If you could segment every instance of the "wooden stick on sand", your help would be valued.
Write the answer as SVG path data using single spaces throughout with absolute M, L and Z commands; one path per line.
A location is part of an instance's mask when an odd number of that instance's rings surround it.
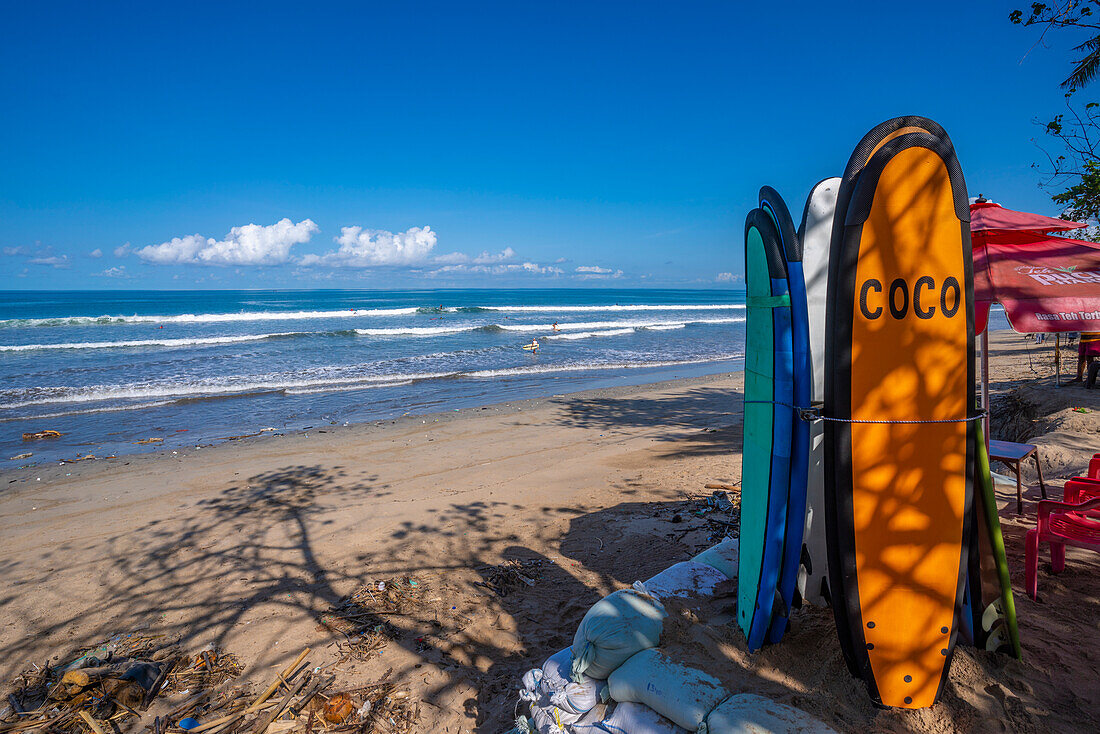
M 279 686 L 304 660 L 311 651 L 307 646 L 291 665 L 286 668 L 278 677 L 276 681 L 269 686 L 252 705 L 245 709 L 243 713 L 250 713 L 255 711 L 257 707 L 266 701 L 277 690 Z
M 100 726 L 91 716 L 87 711 L 82 710 L 78 712 L 78 714 L 96 734 L 105 734 L 104 730 Z
M 237 713 L 208 722 L 193 729 L 189 730 L 188 734 L 201 734 L 201 732 L 209 732 L 213 734 L 248 714 L 253 713 L 263 708 L 265 703 L 285 680 L 305 659 L 311 651 L 307 646 L 290 665 L 279 674 L 274 682 L 247 708 Z
M 280 704 L 263 715 L 254 729 L 252 734 L 264 734 L 273 721 L 282 713 L 289 704 L 292 698 L 299 693 L 308 681 L 308 677 L 303 676 L 293 688 L 285 695 Z

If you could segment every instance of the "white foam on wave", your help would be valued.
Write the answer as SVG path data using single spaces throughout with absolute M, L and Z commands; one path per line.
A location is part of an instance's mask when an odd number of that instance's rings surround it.
M 105 406 L 87 409 L 57 412 L 39 415 L 25 416 L 0 417 L 0 422 L 6 422 L 20 420 L 45 420 L 79 415 L 121 411 L 138 410 L 164 406 L 172 404 L 172 400 Z
M 100 385 L 81 387 L 56 387 L 38 388 L 32 391 L 0 390 L 0 397 L 22 393 L 23 398 L 10 403 L 0 402 L 0 409 L 14 409 L 46 404 L 91 402 L 156 398 L 170 398 L 181 399 L 224 396 L 260 392 L 270 392 L 331 386 L 363 386 L 373 383 L 432 379 L 453 376 L 455 372 L 371 375 L 312 379 L 294 379 L 284 378 L 267 379 L 257 378 L 247 381 L 199 381 L 181 385 L 176 383 L 160 382 L 135 385 Z
M 557 324 L 558 330 L 596 330 L 629 328 L 633 329 L 640 328 L 650 329 L 665 326 L 679 326 L 689 324 L 726 324 L 743 322 L 745 317 L 718 317 L 671 321 L 620 320 L 608 321 L 571 322 Z M 498 324 L 499 328 L 508 331 L 528 332 L 533 331 L 553 331 L 554 324 L 540 323 L 542 324 Z
M 635 329 L 632 327 L 627 328 L 596 331 L 588 331 L 554 334 L 543 337 L 546 339 L 557 339 L 572 340 L 589 338 L 594 337 L 601 337 L 616 336 L 634 333 Z
M 310 388 L 292 388 L 284 390 L 286 395 L 302 395 L 368 389 L 373 389 L 406 386 L 412 384 L 415 380 L 408 380 L 398 381 L 383 383 L 321 386 Z
M 262 340 L 271 338 L 303 335 L 309 332 L 281 332 L 264 334 L 216 337 L 205 337 L 170 339 L 133 340 L 129 341 L 64 343 L 50 344 L 0 345 L 0 352 L 12 352 L 67 349 L 102 349 L 113 348 L 198 346 L 236 343 Z
M 455 325 L 457 326 L 439 327 L 403 327 L 381 328 L 358 328 L 354 331 L 360 335 L 371 336 L 437 336 L 442 334 L 459 333 L 483 328 L 478 325 Z
M 503 306 L 480 306 L 481 309 L 491 311 L 522 312 L 593 312 L 616 311 L 695 311 L 718 310 L 740 310 L 746 307 L 742 304 L 705 304 L 674 305 L 664 304 L 653 305 L 647 304 L 631 304 L 627 305 L 529 305 Z
M 699 364 L 742 358 L 742 354 L 728 354 L 705 358 L 681 360 L 602 363 L 572 363 L 553 365 L 533 365 L 517 367 L 475 371 L 463 374 L 462 377 L 477 378 L 488 378 L 531 375 L 561 372 L 577 372 L 664 367 Z
M 641 327 L 647 330 L 657 331 L 668 330 L 674 330 L 686 328 L 687 324 L 685 323 L 671 323 L 669 324 L 664 324 L 645 327 Z M 743 321 L 743 319 L 738 319 L 735 321 Z
M 557 339 L 561 334 L 554 334 L 555 323 L 508 323 L 490 324 L 465 323 L 446 326 L 426 327 L 355 328 L 356 333 L 366 336 L 404 336 L 429 337 L 495 328 L 503 331 L 516 332 L 548 332 Z M 726 324 L 743 322 L 745 318 L 740 316 L 671 321 L 621 320 L 556 323 L 557 331 L 571 331 L 575 330 L 592 332 L 599 330 L 630 330 L 641 328 L 659 330 L 663 328 L 672 329 L 684 328 L 688 324 Z M 574 336 L 564 338 L 583 338 Z
M 97 385 L 78 387 L 48 387 L 29 390 L 0 389 L 0 410 L 9 410 L 41 405 L 64 403 L 75 404 L 146 399 L 144 403 L 126 403 L 38 416 L 2 416 L 0 421 L 24 420 L 120 410 L 133 410 L 161 406 L 192 399 L 212 398 L 268 392 L 282 392 L 289 395 L 300 395 L 327 392 L 404 386 L 417 381 L 448 378 L 470 378 L 477 379 L 565 372 L 603 371 L 700 364 L 742 358 L 744 354 L 723 354 L 697 359 L 599 363 L 589 362 L 523 366 L 465 372 L 455 371 L 403 374 L 385 374 L 350 376 L 324 375 L 304 379 L 281 375 L 257 376 L 251 379 L 198 381 L 181 385 L 165 381 L 133 385 Z M 5 397 L 18 398 L 12 402 L 1 402 Z
M 72 316 L 51 318 L 13 319 L 0 320 L 0 327 L 43 326 L 66 326 L 99 325 L 130 323 L 176 323 L 180 324 L 299 320 L 309 320 L 331 318 L 349 318 L 369 316 L 394 316 L 417 314 L 417 307 L 388 309 L 358 309 L 244 312 L 212 314 L 146 315 L 107 315 L 96 317 Z

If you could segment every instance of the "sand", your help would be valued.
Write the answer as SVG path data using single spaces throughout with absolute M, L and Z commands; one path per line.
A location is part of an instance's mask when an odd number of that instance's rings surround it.
M 741 376 L 733 374 L 582 393 L 355 426 L 322 428 L 295 435 L 249 439 L 199 449 L 0 473 L 0 565 L 5 583 L 0 595 L 0 680 L 118 632 L 141 630 L 177 636 L 188 651 L 212 642 L 241 656 L 248 680 L 265 683 L 307 644 L 317 666 L 338 660 L 345 636 L 318 622 L 346 596 L 368 583 L 412 576 L 423 591 L 407 613 L 387 616 L 391 640 L 368 660 L 349 660 L 335 667 L 341 685 L 367 684 L 390 669 L 420 702 L 423 732 L 505 731 L 514 716 L 519 675 L 569 643 L 580 617 L 600 597 L 695 554 L 728 530 L 725 513 L 699 514 L 708 482 L 739 482 Z M 1000 488 L 1002 521 L 1017 594 L 1024 662 L 959 647 L 942 702 L 924 711 L 877 710 L 843 666 L 830 611 L 809 607 L 796 611 L 785 642 L 750 657 L 737 630 L 724 625 L 733 597 L 720 598 L 705 608 L 677 609 L 668 642 L 732 686 L 804 708 L 841 731 L 1096 731 L 1100 723 L 1100 591 L 1097 586 L 1100 556 L 1070 550 L 1065 573 L 1054 577 L 1044 550 L 1038 603 L 1023 595 L 1023 535 L 1033 525 L 1038 486 L 1026 471 L 1025 515 L 1015 516 L 1015 488 Z M 1038 443 L 1049 494 L 1060 498 L 1061 477 L 1079 474 L 1100 443 L 1100 392 L 1052 385 L 1051 345 L 1028 346 L 1018 334 L 998 334 L 993 355 L 994 437 Z M 484 584 L 494 578 L 492 565 L 523 559 L 537 580 L 501 595 Z

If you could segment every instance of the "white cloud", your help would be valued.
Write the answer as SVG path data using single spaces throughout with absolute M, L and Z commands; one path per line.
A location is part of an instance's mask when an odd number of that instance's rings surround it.
M 113 253 L 116 257 L 125 257 L 129 255 L 132 250 L 131 242 L 127 242 L 122 245 L 118 247 L 114 248 Z
M 272 265 L 284 263 L 290 260 L 290 251 L 293 245 L 307 242 L 320 229 L 312 220 L 306 219 L 296 224 L 287 217 L 274 224 L 266 226 L 253 224 L 233 227 L 224 240 L 205 238 L 198 234 L 174 238 L 158 245 L 145 246 L 135 252 L 141 259 L 158 264 Z
M 30 264 L 50 266 L 56 269 L 67 269 L 72 266 L 67 255 L 62 255 L 58 256 L 52 255 L 47 256 L 41 256 L 32 258 L 27 261 Z
M 41 242 L 36 242 L 34 248 L 26 246 L 4 247 L 1 252 L 6 256 L 27 258 L 24 263 L 31 265 L 49 266 L 58 269 L 67 269 L 71 267 L 71 258 L 65 254 L 56 254 L 53 245 L 43 246 Z
M 718 282 L 727 282 L 732 283 L 739 282 L 743 279 L 741 276 L 733 274 L 729 272 L 721 272 L 714 278 Z
M 434 258 L 434 262 L 441 264 L 461 264 L 468 263 L 471 259 L 467 254 L 459 252 L 454 252 L 446 254 L 439 255 Z
M 487 251 L 482 251 L 479 255 L 472 257 L 464 253 L 458 252 L 454 252 L 437 256 L 433 260 L 434 263 L 449 265 L 472 263 L 480 265 L 485 265 L 503 262 L 514 258 L 516 254 L 512 247 L 507 247 L 498 253 L 494 254 Z
M 89 257 L 94 258 L 100 258 L 104 255 L 100 248 L 96 248 L 96 249 L 89 253 Z
M 604 268 L 597 266 L 579 266 L 574 269 L 576 274 L 574 277 L 579 280 L 600 279 L 616 279 L 621 278 L 624 274 L 622 270 L 615 270 L 608 268 Z
M 533 262 L 525 262 L 520 266 L 523 271 L 536 274 L 542 274 L 559 275 L 563 273 L 562 269 L 552 266 L 541 265 Z
M 110 267 L 99 273 L 92 273 L 93 277 L 122 278 L 127 278 L 132 277 L 126 271 L 125 266 L 120 266 L 116 267 Z
M 474 264 L 450 264 L 427 273 L 428 277 L 436 277 L 442 274 L 466 273 L 496 275 L 513 274 L 526 274 L 556 276 L 563 274 L 561 269 L 551 265 L 543 265 L 535 262 L 479 264 L 475 262 Z
M 437 235 L 428 227 L 413 227 L 402 233 L 394 233 L 383 230 L 367 230 L 360 226 L 341 227 L 341 235 L 333 240 L 341 246 L 336 250 L 320 255 L 306 255 L 301 261 L 302 266 L 318 266 L 360 268 L 375 266 L 408 266 L 422 264 L 428 261 L 430 255 L 437 242 Z
M 487 251 L 484 251 L 474 258 L 474 263 L 479 264 L 486 264 L 500 262 L 511 259 L 515 256 L 515 252 L 511 247 L 507 247 L 497 254 L 491 254 Z

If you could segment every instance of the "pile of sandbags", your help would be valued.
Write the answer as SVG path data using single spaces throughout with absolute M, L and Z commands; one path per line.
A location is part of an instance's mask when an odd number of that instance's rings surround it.
M 530 704 L 530 717 L 520 717 L 513 732 L 523 734 L 731 734 L 735 732 L 832 732 L 829 728 L 800 711 L 752 694 L 733 695 L 713 676 L 677 662 L 657 648 L 667 615 L 662 599 L 714 596 L 720 584 L 737 577 L 738 541 L 731 537 L 699 554 L 691 560 L 675 564 L 644 582 L 636 582 L 633 588 L 616 591 L 595 604 L 583 617 L 571 646 L 551 656 L 542 666 L 525 673 L 520 698 Z
M 730 580 L 723 572 L 711 565 L 692 560 L 675 564 L 644 582 L 635 582 L 634 589 L 659 599 L 682 598 L 690 596 L 699 597 L 714 597 L 717 585 Z
M 574 637 L 572 648 L 573 654 L 572 673 L 575 681 L 583 674 L 599 679 L 605 679 L 622 663 L 637 652 L 657 645 L 663 628 L 663 621 L 668 616 L 662 604 L 653 596 L 635 589 L 625 589 L 615 592 L 598 602 L 585 614 Z
M 523 688 L 520 693 L 521 700 L 529 702 L 535 731 L 557 733 L 555 727 L 563 732 L 566 726 L 573 724 L 598 705 L 607 701 L 607 683 L 582 674 L 576 676 L 572 673 L 573 663 L 573 648 L 565 648 L 547 659 L 542 668 L 531 669 L 522 677 Z
M 692 561 L 708 565 L 723 573 L 730 580 L 737 579 L 739 554 L 739 540 L 735 538 L 726 538 L 721 542 L 695 556 Z

